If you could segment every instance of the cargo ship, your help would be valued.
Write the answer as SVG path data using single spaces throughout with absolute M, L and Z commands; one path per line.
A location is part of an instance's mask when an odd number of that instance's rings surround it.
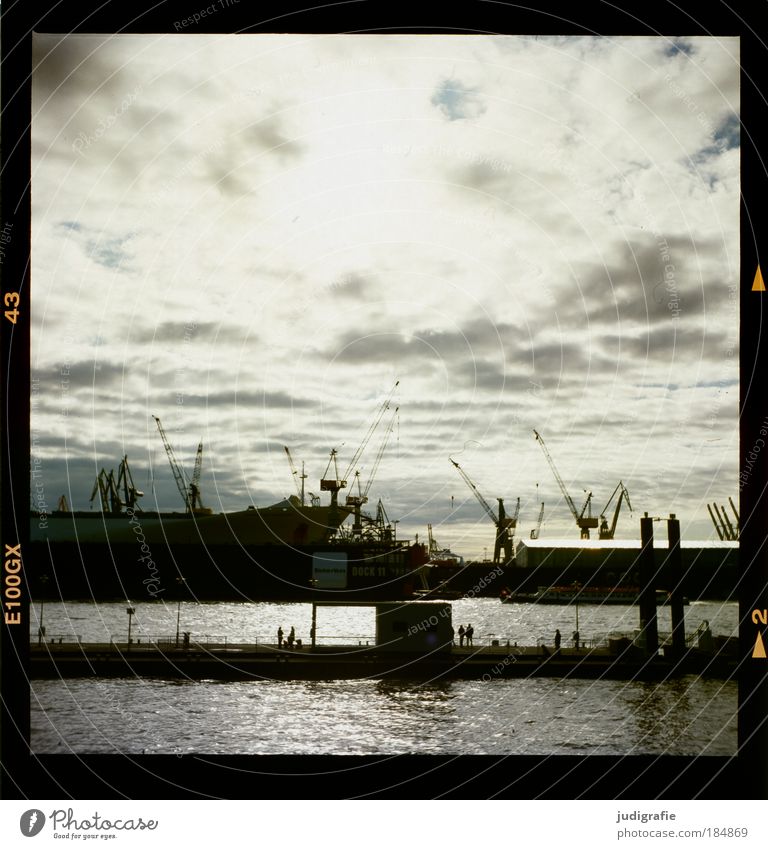
M 67 600 L 157 599 L 323 601 L 394 600 L 412 598 L 414 591 L 426 588 L 424 565 L 429 557 L 425 546 L 397 539 L 380 501 L 376 517 L 366 515 L 352 497 L 345 506 L 338 503 L 339 480 L 322 480 L 320 489 L 330 493 L 330 503 L 321 506 L 319 497 L 312 496 L 310 505 L 295 495 L 265 507 L 250 506 L 240 511 L 216 513 L 202 506 L 195 483 L 180 489 L 186 500 L 184 512 L 143 511 L 125 457 L 117 474 L 101 472 L 91 499 L 99 493 L 101 509 L 88 511 L 59 509 L 42 518 L 37 512 L 30 513 L 30 546 L 25 568 L 31 597 Z M 351 516 L 355 519 L 351 527 L 343 524 Z

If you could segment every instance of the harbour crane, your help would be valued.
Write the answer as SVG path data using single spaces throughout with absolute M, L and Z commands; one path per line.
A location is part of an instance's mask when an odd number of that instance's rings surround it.
M 613 539 L 622 502 L 625 498 L 630 512 L 632 512 L 631 504 L 628 491 L 620 480 L 600 514 L 600 518 L 599 539 Z M 617 492 L 620 492 L 614 513 L 611 525 L 609 528 L 605 514 Z
M 114 469 L 107 473 L 103 467 L 97 476 L 89 501 L 93 502 L 98 493 L 102 512 L 107 513 L 111 512 L 118 513 L 122 509 L 122 504 L 114 476 Z
M 153 415 L 163 442 L 169 461 L 176 485 L 184 503 L 186 512 L 191 512 L 191 507 L 190 500 L 185 478 L 181 468 L 178 463 L 165 431 L 159 418 Z
M 198 513 L 203 512 L 211 512 L 202 504 L 200 485 L 202 467 L 203 445 L 202 440 L 198 445 L 192 479 L 189 488 L 189 495 L 192 512 Z
M 295 465 L 290 451 L 287 445 L 283 447 L 286 453 L 291 471 L 300 501 L 303 507 L 305 504 L 305 481 L 307 477 L 304 471 L 304 464 L 302 461 L 302 473 L 299 475 Z M 299 484 L 299 480 L 302 482 Z
M 574 503 L 568 492 L 564 483 L 545 444 L 543 439 L 535 429 L 534 434 L 536 439 L 539 443 L 550 466 L 563 495 L 580 531 L 581 539 L 590 539 L 590 529 L 598 527 L 598 518 L 591 516 L 591 505 L 592 493 L 588 491 L 584 506 L 579 514 Z
M 726 510 L 725 504 L 718 507 L 717 503 L 707 504 L 707 508 L 720 540 L 733 541 L 739 539 L 739 526 L 740 518 L 732 499 L 729 498 L 729 502 L 734 514 L 735 520 L 735 527 L 731 522 Z
M 124 455 L 119 466 L 116 487 L 119 492 L 122 485 L 123 490 L 123 504 L 129 508 L 141 511 L 140 507 L 137 503 L 137 499 L 145 494 L 136 488 L 128 462 L 127 455 Z
M 530 531 L 530 539 L 538 539 L 540 532 L 543 519 L 545 502 L 541 502 L 541 504 L 537 522 L 536 527 Z
M 519 513 L 520 499 L 518 498 L 516 511 L 513 517 L 506 516 L 502 497 L 498 498 L 499 508 L 498 516 L 487 502 L 471 479 L 458 463 L 450 457 L 448 457 L 496 527 L 496 533 L 493 562 L 499 564 L 502 550 L 504 554 L 504 562 L 510 561 L 513 556 L 513 535 Z

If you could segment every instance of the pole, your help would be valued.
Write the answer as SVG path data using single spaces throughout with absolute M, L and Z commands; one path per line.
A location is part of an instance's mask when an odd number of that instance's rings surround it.
M 38 644 L 41 644 L 45 631 L 43 623 L 44 609 L 44 600 L 41 599 L 40 614 L 40 618 L 38 632 Z
M 131 607 L 127 607 L 126 611 L 128 615 L 128 649 L 130 650 L 132 640 L 131 639 L 132 616 L 135 612 L 135 608 Z
M 653 529 L 653 519 L 646 513 L 641 519 L 641 551 L 639 557 L 640 585 L 640 596 L 639 600 L 640 614 L 640 628 L 645 640 L 646 654 L 652 657 L 658 653 L 658 632 L 655 587 L 656 576 Z
M 670 584 L 672 588 L 670 599 L 672 627 L 672 640 L 673 650 L 676 656 L 681 656 L 685 651 L 684 603 L 682 587 L 682 579 L 683 573 L 680 534 L 680 523 L 674 514 L 670 514 L 668 521 L 668 535 L 669 547 L 667 569 Z
M 180 599 L 177 602 L 177 613 L 176 632 L 175 643 L 177 649 L 179 645 L 180 623 Z
M 313 602 L 312 607 L 312 614 L 311 637 L 311 646 L 314 650 L 316 643 L 316 603 Z

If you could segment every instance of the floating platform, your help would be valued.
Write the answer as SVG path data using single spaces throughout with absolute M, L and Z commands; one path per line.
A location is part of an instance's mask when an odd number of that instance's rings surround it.
M 484 681 L 539 676 L 580 679 L 660 680 L 688 675 L 727 679 L 735 676 L 737 659 L 733 653 L 689 650 L 676 659 L 666 654 L 647 658 L 642 649 L 630 643 L 613 648 L 582 649 L 564 648 L 558 651 L 540 646 L 441 647 L 429 653 L 391 652 L 376 646 L 327 645 L 290 650 L 268 645 L 229 644 L 225 646 L 193 643 L 188 647 L 117 643 L 49 643 L 30 647 L 29 671 L 33 679 L 129 677 L 180 678 L 226 680 L 274 680 L 393 679 L 414 680 L 422 683 L 456 679 L 480 679 Z

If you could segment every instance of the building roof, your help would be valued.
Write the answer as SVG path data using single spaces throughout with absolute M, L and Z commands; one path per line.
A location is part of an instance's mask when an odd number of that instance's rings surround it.
M 586 540 L 578 539 L 548 538 L 530 539 L 521 538 L 517 542 L 517 546 L 532 549 L 610 550 L 614 549 L 633 550 L 640 550 L 641 544 L 640 539 L 618 539 L 608 540 L 590 539 Z M 738 549 L 738 541 L 704 540 L 681 540 L 681 549 L 719 549 L 723 550 Z M 654 549 L 668 549 L 668 541 L 666 536 L 654 535 Z

